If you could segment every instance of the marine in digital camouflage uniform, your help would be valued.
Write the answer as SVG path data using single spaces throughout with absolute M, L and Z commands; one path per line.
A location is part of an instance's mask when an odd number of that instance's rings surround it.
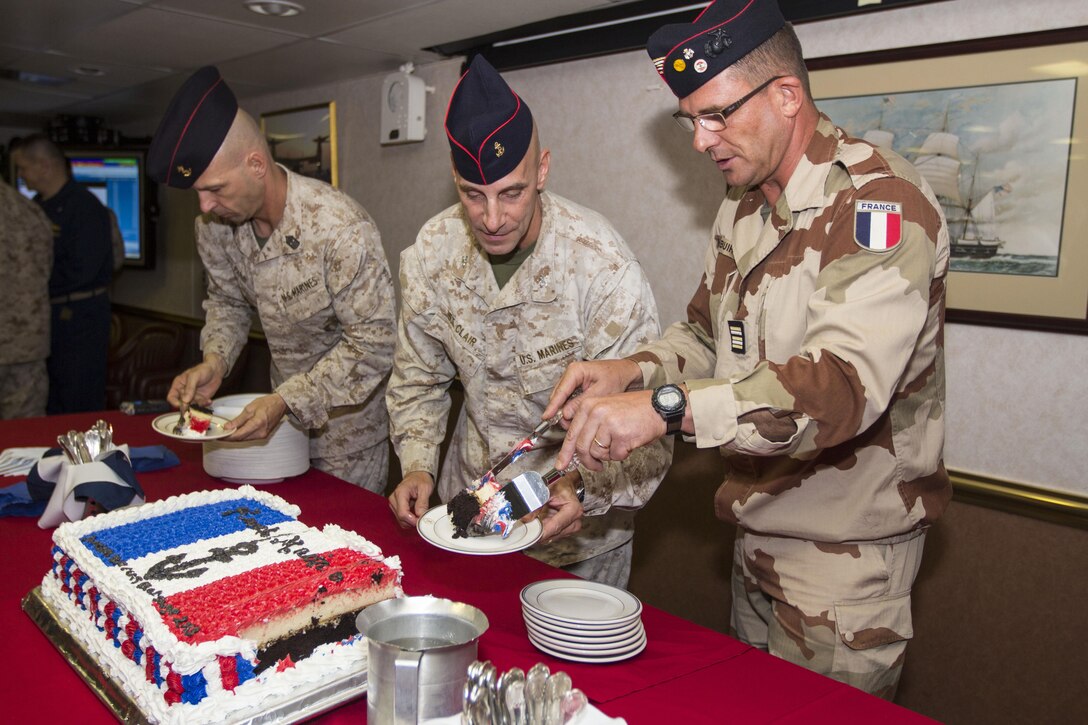
M 50 349 L 50 307 L 48 287 L 53 255 L 53 232 L 51 224 L 40 207 L 0 180 L 0 227 L 3 231 L 5 242 L 0 253 L 0 339 L 5 341 L 0 347 L 0 419 L 33 417 L 45 415 L 48 392 L 46 362 Z
M 484 473 L 539 424 L 550 391 L 569 361 L 624 355 L 660 334 L 655 302 L 641 266 L 611 224 L 599 214 L 551 193 L 521 189 L 538 206 L 539 230 L 524 248 L 530 250 L 506 284 L 499 285 L 491 256 L 474 231 L 472 214 L 459 202 L 424 224 L 414 245 L 403 252 L 400 268 L 402 303 L 395 360 L 387 394 L 392 439 L 405 473 L 422 472 L 438 478 L 438 496 L 446 502 Z M 650 498 L 671 462 L 671 441 L 660 441 L 599 472 L 579 471 L 585 486 L 584 517 L 579 533 L 530 548 L 529 555 L 589 578 L 623 587 L 629 576 L 634 513 Z M 518 170 L 540 153 L 527 108 L 482 57 L 477 58 L 455 91 L 447 121 L 452 144 L 470 147 L 462 128 L 476 121 L 479 137 L 487 137 L 482 160 L 454 158 L 459 187 L 473 205 L 480 185 L 501 197 L 508 187 L 518 188 Z M 522 456 L 499 476 L 506 481 L 525 470 L 547 471 L 563 433 L 558 427 L 550 435 L 550 443 Z M 445 460 L 439 465 L 439 446 L 445 435 L 450 402 L 448 388 L 456 377 L 464 387 L 464 400 Z M 404 485 L 390 498 L 405 524 L 416 520 L 405 504 L 409 499 Z M 509 118 L 508 109 L 518 114 L 523 125 L 507 124 L 495 137 L 490 132 Z M 473 97 L 475 83 L 491 90 L 490 103 Z M 413 502 L 416 515 L 426 511 L 428 494 Z M 508 158 L 496 158 L 496 142 Z M 508 224 L 496 222 L 494 231 L 506 230 Z
M 944 430 L 943 322 L 949 239 L 941 208 L 925 181 L 904 158 L 847 136 L 811 103 L 797 39 L 772 0 L 718 0 L 692 25 L 665 26 L 651 37 L 648 50 L 681 102 L 677 120 L 695 132 L 694 146 L 717 162 L 729 184 L 703 264 L 703 278 L 688 307 L 688 322 L 676 324 L 611 373 L 647 389 L 681 381 L 687 398 L 682 428 L 699 447 L 720 447 L 726 476 L 714 499 L 717 517 L 739 525 L 734 553 L 732 626 L 741 639 L 791 661 L 884 697 L 893 697 L 912 630 L 909 593 L 919 566 L 926 528 L 941 515 L 951 496 L 942 458 Z M 571 449 L 593 456 L 587 437 L 636 444 L 661 433 L 647 392 L 583 400 L 571 425 Z M 604 373 L 571 369 L 555 392 L 549 412 L 573 389 Z M 719 30 L 735 42 L 719 52 L 712 44 Z M 641 408 L 642 430 L 633 434 L 630 409 Z M 749 93 L 747 102 L 715 112 Z M 730 67 L 751 50 L 750 63 Z M 600 386 L 582 397 L 609 392 Z
M 388 422 L 383 397 L 395 340 L 392 281 L 377 228 L 365 210 L 346 195 L 323 182 L 296 174 L 273 162 L 252 118 L 238 108 L 233 96 L 215 69 L 208 66 L 194 74 L 178 93 L 157 132 L 149 156 L 149 167 L 162 183 L 198 190 L 204 215 L 196 221 L 197 246 L 208 276 L 206 320 L 200 339 L 206 361 L 179 376 L 171 390 L 171 402 L 209 398 L 233 366 L 245 343 L 256 311 L 271 352 L 273 393 L 250 403 L 234 421 L 236 439 L 265 438 L 288 410 L 311 433 L 310 456 L 314 466 L 375 492 L 384 492 L 388 474 Z

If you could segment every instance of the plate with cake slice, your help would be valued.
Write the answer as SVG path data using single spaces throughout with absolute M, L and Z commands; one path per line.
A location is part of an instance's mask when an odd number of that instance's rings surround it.
M 510 553 L 520 551 L 536 543 L 541 538 L 543 526 L 537 518 L 526 524 L 516 520 L 505 537 L 497 533 L 481 536 L 455 537 L 456 529 L 448 512 L 446 504 L 440 504 L 427 512 L 418 522 L 417 529 L 422 537 L 435 546 L 451 552 L 475 555 L 492 555 Z
M 160 415 L 153 420 L 152 426 L 156 432 L 178 440 L 196 442 L 219 439 L 230 435 L 232 431 L 225 430 L 224 426 L 228 419 L 215 415 L 211 409 L 196 405 L 189 405 L 184 412 L 173 412 Z M 180 419 L 180 432 L 176 432 L 179 428 Z

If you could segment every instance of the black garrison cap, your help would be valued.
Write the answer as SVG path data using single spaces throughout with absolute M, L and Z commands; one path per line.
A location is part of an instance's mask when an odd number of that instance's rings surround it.
M 148 152 L 148 173 L 156 182 L 183 189 L 189 189 L 207 168 L 222 144 L 234 120 L 238 107 L 235 96 L 214 66 L 205 66 L 189 77 L 174 96 L 155 133 Z
M 450 143 L 454 165 L 461 177 L 472 183 L 486 185 L 500 180 L 516 168 L 525 156 L 531 141 L 533 124 L 531 111 L 486 59 L 478 54 L 459 82 L 450 99 L 445 121 L 445 128 Z
M 697 90 L 709 80 L 763 43 L 784 26 L 785 20 L 778 6 L 777 0 L 715 0 L 691 23 L 670 24 L 662 27 L 652 34 L 647 43 L 647 50 L 658 72 L 678 98 L 684 98 Z

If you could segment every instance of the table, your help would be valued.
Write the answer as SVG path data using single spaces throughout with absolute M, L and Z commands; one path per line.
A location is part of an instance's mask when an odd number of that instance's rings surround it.
M 383 498 L 316 470 L 309 472 L 263 488 L 301 507 L 303 522 L 316 527 L 331 522 L 356 531 L 378 544 L 386 555 L 399 554 L 403 563 L 403 587 L 407 595 L 431 594 L 471 604 L 486 612 L 491 626 L 480 640 L 479 655 L 502 670 L 515 666 L 528 670 L 536 661 L 566 671 L 597 707 L 610 716 L 626 718 L 629 723 L 668 722 L 859 722 L 906 723 L 929 722 L 924 717 L 754 649 L 734 639 L 646 605 L 642 616 L 648 639 L 646 650 L 628 661 L 610 664 L 582 664 L 555 659 L 536 650 L 528 641 L 518 594 L 527 583 L 569 575 L 519 553 L 484 557 L 451 553 L 431 546 L 413 530 L 399 529 Z M 0 548 L 4 562 L 0 586 L 0 614 L 8 652 L 20 654 L 4 658 L 0 677 L 13 697 L 5 698 L 5 720 L 22 723 L 113 723 L 112 716 L 20 608 L 21 599 L 39 583 L 49 567 L 51 531 L 38 529 L 36 518 L 0 518 Z M 232 487 L 203 472 L 201 445 L 165 439 L 151 429 L 152 416 L 126 416 L 113 411 L 0 422 L 0 449 L 15 446 L 45 446 L 69 429 L 85 430 L 101 417 L 113 424 L 115 441 L 136 446 L 165 444 L 180 457 L 181 466 L 138 476 L 150 500 L 196 490 Z M 365 722 L 366 699 L 357 699 L 317 718 L 322 725 Z M 21 479 L 0 477 L 0 487 Z

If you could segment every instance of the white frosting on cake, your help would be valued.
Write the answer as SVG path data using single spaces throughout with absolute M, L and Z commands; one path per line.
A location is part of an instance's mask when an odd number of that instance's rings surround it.
M 97 588 L 103 598 L 118 603 L 125 612 L 116 624 L 122 632 L 132 617 L 143 630 L 143 646 L 150 644 L 161 657 L 160 675 L 168 675 L 167 662 L 178 675 L 204 674 L 207 696 L 198 703 L 167 704 L 161 688 L 146 680 L 145 665 L 137 664 L 97 628 L 107 621 L 101 611 L 96 619 L 74 602 L 76 595 L 63 592 L 61 580 L 51 571 L 44 577 L 41 593 L 77 640 L 110 672 L 151 720 L 163 722 L 222 722 L 250 711 L 255 714 L 274 708 L 276 703 L 289 700 L 296 693 L 366 669 L 366 640 L 320 646 L 304 659 L 282 671 L 272 666 L 230 691 L 223 689 L 218 656 L 254 660 L 259 643 L 233 635 L 198 643 L 182 642 L 167 625 L 150 595 L 136 589 L 134 582 L 147 583 L 140 576 L 155 559 L 161 561 L 175 550 L 167 548 L 149 556 L 106 566 L 82 539 L 93 534 L 197 506 L 250 498 L 285 516 L 296 518 L 301 509 L 271 494 L 244 485 L 238 489 L 187 494 L 62 525 L 54 533 L 54 542 L 89 579 L 82 589 Z M 400 584 L 401 563 L 398 556 L 384 558 L 379 547 L 358 534 L 330 524 L 319 532 L 295 520 L 275 523 L 276 538 L 298 537 L 313 552 L 349 549 L 381 562 L 397 573 L 395 596 L 404 596 Z M 186 590 L 202 584 L 211 584 L 233 573 L 241 565 L 229 560 L 208 565 L 208 571 L 197 577 L 186 577 L 183 586 L 171 581 L 155 580 L 154 587 L 168 597 L 180 586 Z M 285 551 L 262 538 L 259 549 L 245 558 L 263 565 L 300 559 L 299 550 Z M 255 532 L 247 531 L 243 535 L 228 534 L 200 540 L 200 546 L 227 549 L 241 542 L 246 533 L 252 542 Z

